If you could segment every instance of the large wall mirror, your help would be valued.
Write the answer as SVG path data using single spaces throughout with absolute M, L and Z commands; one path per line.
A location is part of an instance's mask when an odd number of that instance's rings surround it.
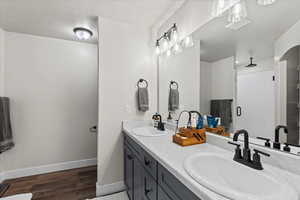
M 288 143 L 294 154 L 300 152 L 298 145 L 300 144 L 299 127 L 299 95 L 300 81 L 299 77 L 300 63 L 300 44 L 289 44 L 291 47 L 278 57 L 274 54 L 276 45 L 287 45 L 277 41 L 281 36 L 291 30 L 298 21 L 300 30 L 300 13 L 298 9 L 300 5 L 300 1 L 290 0 L 287 1 L 278 1 L 270 6 L 263 6 L 257 5 L 256 1 L 247 1 L 248 19 L 250 23 L 235 30 L 227 28 L 227 15 L 215 18 L 193 33 L 195 44 L 193 48 L 185 49 L 182 53 L 167 57 L 162 55 L 159 59 L 159 110 L 166 120 L 170 113 L 175 119 L 181 110 L 197 110 L 206 115 L 220 115 L 222 124 L 230 134 L 240 129 L 246 129 L 251 137 L 250 142 L 264 146 L 266 141 L 256 138 L 263 138 L 270 139 L 271 145 L 276 139 L 275 129 L 279 124 L 287 127 L 288 133 L 281 127 L 278 140 L 282 143 L 281 150 L 285 147 L 284 143 Z M 169 105 L 170 85 L 171 81 L 177 81 L 180 98 L 179 108 L 170 112 Z

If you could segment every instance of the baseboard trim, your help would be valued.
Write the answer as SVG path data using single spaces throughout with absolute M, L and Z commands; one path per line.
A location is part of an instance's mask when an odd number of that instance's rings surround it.
M 117 182 L 110 184 L 102 185 L 101 186 L 99 182 L 96 183 L 96 193 L 97 197 L 102 196 L 104 196 L 112 194 L 121 192 L 125 190 L 125 185 L 124 181 L 119 181 L 121 182 Z
M 75 161 L 71 161 L 53 164 L 40 166 L 30 168 L 26 168 L 8 171 L 3 171 L 5 172 L 0 173 L 0 183 L 5 180 L 35 175 L 43 174 L 48 173 L 65 170 L 78 168 L 92 166 L 97 165 L 97 159 L 95 158 L 90 158 L 92 159 L 79 160 Z

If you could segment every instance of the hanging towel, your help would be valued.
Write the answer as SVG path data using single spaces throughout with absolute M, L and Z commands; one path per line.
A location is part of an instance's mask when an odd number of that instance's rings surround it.
M 149 110 L 149 102 L 148 89 L 147 87 L 143 88 L 142 87 L 138 87 L 138 107 L 139 111 L 145 112 Z
M 179 109 L 179 91 L 177 87 L 176 89 L 170 88 L 169 95 L 169 106 L 168 104 L 169 111 L 174 111 L 178 109 Z
M 9 99 L 10 98 L 4 97 L 0 97 L 0 153 L 2 153 L 14 147 L 11 124 L 10 118 Z
M 232 121 L 232 99 L 225 99 L 223 100 L 211 100 L 211 115 L 214 117 L 220 117 L 221 119 L 221 125 L 225 127 L 225 128 L 227 132 L 230 128 Z

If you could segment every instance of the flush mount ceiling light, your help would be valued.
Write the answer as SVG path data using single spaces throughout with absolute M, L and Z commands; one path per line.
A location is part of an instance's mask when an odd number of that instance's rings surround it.
M 92 31 L 86 28 L 81 27 L 77 27 L 73 29 L 74 34 L 76 35 L 77 39 L 82 40 L 86 40 L 90 39 L 93 35 Z
M 274 3 L 275 3 L 276 0 L 257 0 L 257 4 L 265 6 L 270 5 Z
M 173 52 L 173 54 L 177 54 L 183 51 L 183 49 L 182 47 L 188 48 L 193 46 L 193 40 L 191 36 L 188 36 L 182 40 L 180 40 L 180 39 L 177 26 L 176 24 L 173 24 L 173 26 L 159 38 L 156 40 L 155 51 L 157 55 L 161 55 L 164 53 L 168 56 L 170 56 Z

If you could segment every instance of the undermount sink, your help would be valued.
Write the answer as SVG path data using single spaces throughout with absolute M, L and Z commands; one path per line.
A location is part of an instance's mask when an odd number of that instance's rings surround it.
M 133 134 L 140 136 L 150 137 L 154 137 L 166 135 L 169 131 L 168 130 L 162 131 L 159 130 L 151 126 L 145 126 L 147 127 L 143 127 L 135 128 L 132 130 Z
M 296 191 L 291 188 L 287 183 L 279 178 L 275 174 L 276 178 L 268 171 L 262 170 L 262 171 L 253 169 L 233 161 L 231 158 L 217 154 L 211 153 L 199 153 L 189 157 L 185 160 L 184 167 L 188 174 L 196 181 L 203 186 L 216 193 L 233 200 L 284 200 L 282 199 L 294 200 L 298 199 Z

